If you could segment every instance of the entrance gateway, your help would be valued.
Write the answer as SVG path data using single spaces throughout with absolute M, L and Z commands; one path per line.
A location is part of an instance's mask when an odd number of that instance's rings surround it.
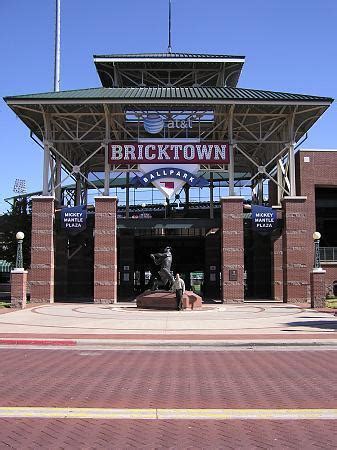
M 295 165 L 295 146 L 332 102 L 331 98 L 238 88 L 237 84 L 245 60 L 244 56 L 168 53 L 157 54 L 95 55 L 94 62 L 103 87 L 98 88 L 6 97 L 5 101 L 42 144 L 44 154 L 42 195 L 32 197 L 32 250 L 30 276 L 32 302 L 89 300 L 105 304 L 132 298 L 147 288 L 150 270 L 150 255 L 170 246 L 174 255 L 174 271 L 182 275 L 188 288 L 194 289 L 206 299 L 238 303 L 250 298 L 271 299 L 293 302 L 308 302 L 310 294 L 311 243 L 306 197 L 298 196 L 298 171 Z M 256 214 L 255 206 L 270 208 Z M 76 213 L 68 207 L 77 207 Z

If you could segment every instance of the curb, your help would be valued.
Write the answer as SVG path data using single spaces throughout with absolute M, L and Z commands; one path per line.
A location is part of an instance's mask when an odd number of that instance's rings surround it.
M 0 345 L 28 345 L 35 346 L 33 345 L 54 346 L 74 346 L 78 345 L 77 341 L 75 340 L 71 340 L 67 339 L 63 340 L 55 340 L 35 339 L 0 339 Z
M 147 348 L 152 349 L 168 348 L 172 349 L 181 347 L 190 348 L 196 347 L 201 348 L 213 347 L 220 348 L 257 348 L 280 347 L 284 348 L 289 347 L 304 347 L 308 348 L 313 347 L 337 347 L 337 339 L 325 340 L 327 339 L 288 340 L 286 341 L 277 339 L 273 340 L 224 340 L 184 340 L 180 339 L 167 341 L 167 340 L 121 339 L 116 340 L 108 339 L 51 339 L 10 339 L 2 338 L 0 341 L 0 346 L 10 346 L 55 347 L 102 347 L 106 349 L 126 348 L 130 347 L 135 348 Z

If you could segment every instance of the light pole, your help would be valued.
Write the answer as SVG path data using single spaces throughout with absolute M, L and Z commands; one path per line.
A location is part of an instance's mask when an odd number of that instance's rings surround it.
M 15 266 L 16 269 L 23 269 L 23 256 L 22 245 L 24 237 L 25 236 L 23 232 L 19 232 L 16 234 L 17 244 L 16 265 Z
M 314 269 L 318 270 L 322 270 L 320 260 L 320 251 L 319 246 L 321 235 L 319 232 L 315 231 L 313 234 L 314 246 Z

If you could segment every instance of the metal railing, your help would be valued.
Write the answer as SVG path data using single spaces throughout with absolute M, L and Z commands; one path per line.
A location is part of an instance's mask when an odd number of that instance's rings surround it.
M 320 256 L 321 262 L 327 262 L 336 261 L 337 263 L 337 247 L 320 247 Z

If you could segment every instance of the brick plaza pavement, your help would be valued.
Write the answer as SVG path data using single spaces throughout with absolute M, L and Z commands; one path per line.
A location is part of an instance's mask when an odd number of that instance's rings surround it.
M 221 449 L 265 449 L 324 450 L 331 449 L 335 450 L 337 441 L 337 429 L 335 421 L 244 421 L 215 421 L 211 420 L 203 421 L 150 421 L 146 420 L 138 421 L 125 420 L 107 421 L 60 419 L 55 420 L 47 419 L 0 419 L 0 449 L 6 448 L 31 450 L 42 449 L 54 450 L 65 449 L 77 450 L 92 449 Z
M 337 387 L 335 381 L 337 366 L 337 350 L 266 351 L 135 351 L 54 349 L 50 350 L 28 349 L 4 349 L 0 350 L 1 365 L 0 406 L 31 406 L 107 408 L 259 408 L 263 410 L 287 408 L 337 408 Z M 89 449 L 94 448 L 216 448 L 253 449 L 257 448 L 294 449 L 332 449 L 337 447 L 337 420 L 127 420 L 10 418 L 0 418 L 0 448 L 30 449 L 41 448 Z
M 27 406 L 133 408 L 301 408 L 337 408 L 337 386 L 336 382 L 337 364 L 337 351 L 218 351 L 105 351 L 0 349 L 1 365 L 0 406 Z
M 337 371 L 337 318 L 330 314 L 281 304 L 207 305 L 201 311 L 140 311 L 130 304 L 104 305 L 55 304 L 51 305 L 33 305 L 30 309 L 2 314 L 0 320 L 0 448 L 25 449 L 159 449 L 164 448 L 223 449 L 337 449 L 337 389 L 335 380 Z M 127 411 L 139 410 L 139 419 L 121 418 L 120 410 Z M 187 408 L 197 411 L 195 417 L 179 412 Z M 268 342 L 283 347 L 268 349 L 262 346 Z M 246 344 L 240 350 L 229 347 L 237 342 Z M 261 412 L 258 420 L 252 419 L 252 410 Z M 154 415 L 150 421 L 145 417 L 150 409 Z M 291 344 L 301 345 L 301 350 L 292 349 Z M 141 343 L 137 350 L 132 350 L 132 344 Z M 229 410 L 237 413 L 227 420 Z M 100 419 L 96 418 L 98 411 L 103 411 Z M 76 408 L 87 408 L 83 414 Z M 146 350 L 140 346 L 148 343 Z M 224 413 L 213 414 L 218 409 Z M 247 342 L 254 343 L 249 349 Z

